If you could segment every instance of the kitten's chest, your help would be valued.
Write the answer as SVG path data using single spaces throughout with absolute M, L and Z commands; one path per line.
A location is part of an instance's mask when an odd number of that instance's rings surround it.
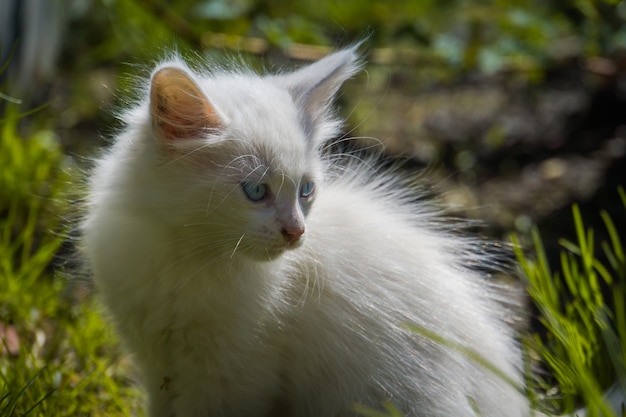
M 197 392 L 197 397 L 206 399 L 208 407 L 224 403 L 243 406 L 254 405 L 252 409 L 234 413 L 238 415 L 246 415 L 255 410 L 271 407 L 266 401 L 272 398 L 280 385 L 281 347 L 277 345 L 276 332 L 281 330 L 270 303 L 265 302 L 264 288 L 253 288 L 254 284 L 222 286 L 230 278 L 230 284 L 237 284 L 233 280 L 242 278 L 221 276 L 218 284 L 209 285 L 201 282 L 191 282 L 167 299 L 162 301 L 159 321 L 163 324 L 159 332 L 156 328 L 154 349 L 158 351 L 157 362 L 163 364 L 161 373 L 155 376 L 158 381 L 167 378 L 174 393 Z
M 242 278 L 240 273 L 219 270 L 215 271 L 208 270 L 201 273 L 195 272 L 193 266 L 184 266 L 168 272 L 168 276 L 161 281 L 169 281 L 167 285 L 151 285 L 149 289 L 152 295 L 144 298 L 145 315 L 153 317 L 170 331 L 184 330 L 190 335 L 199 333 L 193 337 L 219 338 L 232 337 L 243 333 L 249 337 L 257 337 L 260 330 L 266 328 L 273 315 L 272 304 L 264 301 L 266 290 L 263 285 L 257 285 L 258 279 L 254 275 Z
M 166 343 L 202 346 L 207 356 L 216 351 L 216 357 L 233 351 L 232 346 L 262 354 L 262 350 L 277 350 L 284 327 L 284 283 L 276 282 L 279 278 L 277 265 L 259 265 L 236 267 L 231 265 L 227 267 L 213 266 L 198 272 L 198 262 L 182 265 L 168 271 L 169 287 L 154 285 L 150 287 L 155 297 L 148 297 L 149 302 L 144 306 L 146 318 L 153 314 L 160 326 L 160 331 L 169 335 Z M 218 350 L 223 346 L 229 346 L 224 352 Z

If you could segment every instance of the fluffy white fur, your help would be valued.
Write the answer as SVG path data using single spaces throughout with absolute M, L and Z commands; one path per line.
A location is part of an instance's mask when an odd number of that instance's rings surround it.
M 127 125 L 110 151 L 99 160 L 90 181 L 87 214 L 82 224 L 84 252 L 94 272 L 94 279 L 124 341 L 136 361 L 149 396 L 149 412 L 152 417 L 231 416 L 352 416 L 355 403 L 379 409 L 388 401 L 408 416 L 433 417 L 474 416 L 477 408 L 483 417 L 519 417 L 529 415 L 526 399 L 512 385 L 450 345 L 454 345 L 481 355 L 521 388 L 520 353 L 507 326 L 501 320 L 504 313 L 492 285 L 467 265 L 485 262 L 476 243 L 447 230 L 428 209 L 417 203 L 406 185 L 392 173 L 375 173 L 366 162 L 337 163 L 337 157 L 321 156 L 325 141 L 337 135 L 340 124 L 331 111 L 331 100 L 343 82 L 358 70 L 356 49 L 351 47 L 291 73 L 261 76 L 243 70 L 238 72 L 215 70 L 196 73 L 178 58 L 161 64 L 154 71 L 150 87 L 141 103 L 123 115 Z M 241 183 L 261 184 L 272 192 L 261 201 L 250 201 Z M 443 344 L 410 329 L 409 324 L 447 340 Z M 311 198 L 300 195 L 307 181 L 316 184 Z

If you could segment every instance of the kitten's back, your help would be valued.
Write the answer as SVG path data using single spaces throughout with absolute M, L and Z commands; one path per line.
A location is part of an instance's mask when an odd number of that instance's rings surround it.
M 373 407 L 389 399 L 408 415 L 429 416 L 472 415 L 474 402 L 484 417 L 527 416 L 526 400 L 510 383 L 522 386 L 520 375 L 520 355 L 511 337 L 511 331 L 495 314 L 502 308 L 493 299 L 495 288 L 484 278 L 467 268 L 468 255 L 479 243 L 456 236 L 436 225 L 433 215 L 415 203 L 415 197 L 391 172 L 380 174 L 372 181 L 370 164 L 351 164 L 344 174 L 325 183 L 308 218 L 309 234 L 302 248 L 287 254 L 292 281 L 299 284 L 290 292 L 294 327 L 289 330 L 295 352 L 304 353 L 295 361 L 302 382 L 310 379 L 309 392 L 317 381 L 324 397 L 334 397 L 325 391 L 353 388 L 352 396 Z M 504 380 L 446 343 L 477 353 L 505 375 Z M 439 336 L 445 343 L 418 334 L 410 327 Z M 333 372 L 345 378 L 333 381 L 321 376 Z M 319 357 L 306 357 L 312 351 Z

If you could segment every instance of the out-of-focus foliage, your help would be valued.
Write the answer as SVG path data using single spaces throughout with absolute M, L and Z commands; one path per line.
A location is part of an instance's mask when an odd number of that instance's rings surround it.
M 134 56 L 153 53 L 155 49 L 174 44 L 200 49 L 211 44 L 211 37 L 220 34 L 263 38 L 273 47 L 285 48 L 294 43 L 332 46 L 353 41 L 370 34 L 371 45 L 409 45 L 418 49 L 427 57 L 443 60 L 457 69 L 491 71 L 537 65 L 547 59 L 559 58 L 565 55 L 610 53 L 626 45 L 626 2 L 618 0 L 541 1 L 537 0 L 440 0 L 384 1 L 347 0 L 340 1 L 320 0 L 306 0 L 295 2 L 284 0 L 185 0 L 174 2 L 161 2 L 154 0 L 96 0 L 82 10 L 69 43 L 88 53 L 78 58 L 109 59 L 124 54 Z
M 91 299 L 74 300 L 80 295 L 62 278 L 52 276 L 51 267 L 64 241 L 64 223 L 69 204 L 67 191 L 70 180 L 64 156 L 52 132 L 41 129 L 28 138 L 19 134 L 18 124 L 22 119 L 13 106 L 8 106 L 0 114 L 0 415 L 8 417 L 19 416 L 90 416 L 135 415 L 139 393 L 118 375 L 128 373 L 129 362 L 121 357 L 114 336 L 100 314 L 99 308 Z
M 369 65 L 383 64 L 400 69 L 404 77 L 411 77 L 411 90 L 439 86 L 469 74 L 505 74 L 526 82 L 542 80 L 547 68 L 574 59 L 616 55 L 626 47 L 626 0 L 412 0 L 406 1 L 332 0 L 188 0 L 170 1 L 146 0 L 75 0 L 71 2 L 57 2 L 66 9 L 63 47 L 58 58 L 57 77 L 48 83 L 64 89 L 58 94 L 49 90 L 37 104 L 51 99 L 57 125 L 69 135 L 78 135 L 76 128 L 113 125 L 108 109 L 133 81 L 128 75 L 145 75 L 150 64 L 172 50 L 196 57 L 220 55 L 224 53 L 260 56 L 271 54 L 273 59 L 262 62 L 281 63 L 282 52 L 295 58 L 316 59 L 327 50 L 368 37 Z M 318 47 L 316 54 L 301 53 L 302 45 Z M 70 144 L 83 143 L 82 136 L 68 140 Z

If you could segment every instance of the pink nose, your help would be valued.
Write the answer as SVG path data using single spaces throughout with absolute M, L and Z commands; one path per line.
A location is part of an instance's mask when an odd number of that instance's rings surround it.
M 283 228 L 281 232 L 286 242 L 290 245 L 291 245 L 298 241 L 300 238 L 304 233 L 304 228 L 302 227 L 294 227 L 292 228 Z

